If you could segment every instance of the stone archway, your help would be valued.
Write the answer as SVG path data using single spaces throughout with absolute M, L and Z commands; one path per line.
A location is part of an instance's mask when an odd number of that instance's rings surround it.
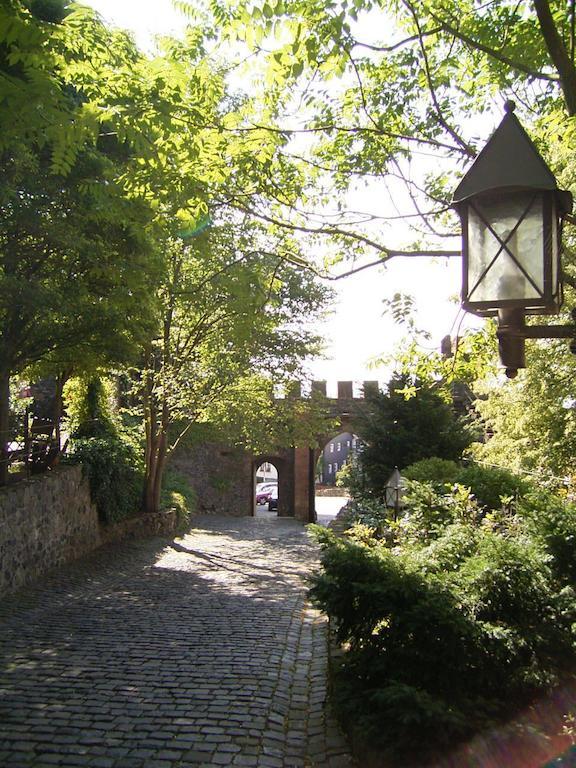
M 291 478 L 291 467 L 287 457 L 277 453 L 264 453 L 252 457 L 251 507 L 253 516 L 255 513 L 255 495 L 256 473 L 259 466 L 264 463 L 270 463 L 276 468 L 278 475 L 278 505 L 277 516 L 282 517 L 291 516 L 290 512 L 293 507 L 292 487 Z
M 279 471 L 279 517 L 294 517 L 304 523 L 315 522 L 315 468 L 320 448 L 286 446 L 272 452 L 257 454 L 251 454 L 238 448 L 212 443 L 204 443 L 180 449 L 171 460 L 172 466 L 188 478 L 197 495 L 199 512 L 204 513 L 237 516 L 254 516 L 255 468 L 265 461 L 271 461 Z M 338 382 L 338 394 L 336 398 L 326 398 L 326 406 L 330 415 L 336 419 L 338 425 L 335 433 L 352 430 L 351 422 L 355 406 L 359 399 L 353 395 L 353 382 Z M 313 390 L 326 396 L 326 382 L 313 382 Z M 378 382 L 364 382 L 363 392 L 379 387 Z M 333 434 L 318 435 L 317 445 L 323 445 Z M 297 397 L 300 392 L 296 386 L 291 395 Z
M 329 433 L 317 436 L 317 448 L 294 448 L 294 516 L 305 523 L 316 522 L 315 497 L 315 470 L 317 461 L 324 445 L 333 437 L 342 432 L 353 432 L 352 422 L 356 403 L 364 399 L 364 393 L 378 390 L 378 381 L 364 381 L 362 388 L 362 393 L 359 398 L 354 396 L 352 381 L 338 381 L 337 386 L 337 398 L 327 398 L 326 402 L 329 413 L 336 421 L 336 427 Z M 326 381 L 312 383 L 312 390 L 326 396 Z
M 317 485 L 330 486 L 335 486 L 336 475 L 354 454 L 356 437 L 350 423 L 344 421 L 344 425 L 337 428 L 327 435 L 323 435 L 318 441 L 319 445 L 315 450 L 314 458 L 315 462 L 315 481 Z

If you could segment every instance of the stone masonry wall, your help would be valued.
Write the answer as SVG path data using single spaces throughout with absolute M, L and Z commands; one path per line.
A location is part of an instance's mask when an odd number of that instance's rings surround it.
M 197 494 L 198 512 L 205 514 L 222 514 L 232 516 L 247 516 L 252 514 L 253 501 L 251 480 L 252 476 L 252 457 L 242 450 L 211 443 L 204 443 L 195 447 L 180 448 L 170 459 L 170 466 L 186 478 Z
M 88 483 L 83 479 L 81 466 L 61 467 L 49 473 L 0 489 L 0 593 L 10 591 L 39 576 L 48 569 L 80 556 L 100 545 L 100 535 L 97 511 L 91 501 Z

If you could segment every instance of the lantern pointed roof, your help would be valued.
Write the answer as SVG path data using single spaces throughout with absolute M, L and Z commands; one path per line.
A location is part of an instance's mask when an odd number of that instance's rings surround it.
M 398 468 L 399 467 L 395 467 L 386 484 L 386 488 L 398 488 L 400 489 L 405 487 L 405 482 Z
M 530 138 L 514 114 L 515 102 L 508 101 L 505 106 L 506 114 L 454 192 L 453 202 L 457 203 L 483 192 L 504 188 L 514 188 L 552 190 L 558 189 L 555 177 Z

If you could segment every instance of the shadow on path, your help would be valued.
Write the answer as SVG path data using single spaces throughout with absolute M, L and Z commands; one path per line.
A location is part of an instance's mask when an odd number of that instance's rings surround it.
M 0 765 L 9 767 L 65 765 L 101 768 L 164 768 L 229 765 L 281 767 L 350 765 L 346 747 L 326 707 L 326 625 L 322 617 L 306 605 L 303 580 L 315 562 L 316 552 L 299 523 L 210 517 L 196 519 L 194 527 L 182 540 L 150 539 L 106 547 L 4 600 L 0 608 Z

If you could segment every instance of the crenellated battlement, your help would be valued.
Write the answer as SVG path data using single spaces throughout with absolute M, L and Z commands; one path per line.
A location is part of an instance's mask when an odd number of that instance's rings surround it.
M 304 398 L 312 394 L 319 394 L 325 396 L 329 401 L 340 400 L 361 400 L 365 398 L 366 393 L 379 391 L 379 382 L 375 380 L 361 382 L 355 392 L 355 381 L 336 381 L 336 397 L 327 395 L 328 387 L 328 382 L 325 380 L 312 381 L 308 392 L 303 392 L 303 387 L 301 382 L 291 382 L 286 388 L 285 392 L 276 395 L 274 399 L 284 399 L 289 398 L 293 399 Z

